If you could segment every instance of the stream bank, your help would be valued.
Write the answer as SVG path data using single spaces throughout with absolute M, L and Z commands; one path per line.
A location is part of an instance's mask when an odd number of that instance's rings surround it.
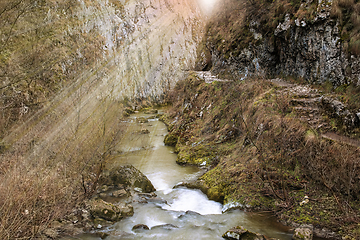
M 116 206 L 125 204 L 130 213 L 127 217 L 123 216 L 113 222 L 97 221 L 93 228 L 89 229 L 86 234 L 81 234 L 74 237 L 66 237 L 62 239 L 84 239 L 89 240 L 112 239 L 223 239 L 222 235 L 229 229 L 241 225 L 252 231 L 283 240 L 291 239 L 291 234 L 268 213 L 247 213 L 236 209 L 226 212 L 222 204 L 208 199 L 206 195 L 199 190 L 182 187 L 182 182 L 196 181 L 205 171 L 194 166 L 181 166 L 176 163 L 177 156 L 174 152 L 174 148 L 164 145 L 163 141 L 167 131 L 166 125 L 155 118 L 156 114 L 135 113 L 127 119 L 128 126 L 121 142 L 117 145 L 115 153 L 117 157 L 107 163 L 105 171 L 106 179 L 111 179 L 112 183 L 107 182 L 105 186 L 100 184 L 96 199 L 100 198 L 106 201 L 117 200 L 110 203 Z M 134 186 L 135 180 L 128 187 L 127 183 L 117 181 L 119 177 L 127 174 L 111 174 L 129 168 L 138 169 L 145 175 L 140 178 L 150 180 L 156 191 L 149 187 L 148 180 L 143 180 L 147 183 Z M 115 193 L 119 194 L 115 200 L 113 197 Z M 95 215 L 89 210 L 92 219 Z M 131 170 L 137 175 L 137 170 Z M 133 164 L 131 168 L 128 163 Z M 113 182 L 115 178 L 117 182 Z
M 351 173 L 358 170 L 359 151 L 356 147 L 345 142 L 335 141 L 322 137 L 328 131 L 338 130 L 338 134 L 343 134 L 340 129 L 347 129 L 348 133 L 356 134 L 358 126 L 349 121 L 345 121 L 346 115 L 355 116 L 341 103 L 342 108 L 347 114 L 338 113 L 334 104 L 329 109 L 327 102 L 328 97 L 324 96 L 322 101 L 314 101 L 314 106 L 301 106 L 302 102 L 311 102 L 313 97 L 321 97 L 322 93 L 308 87 L 290 83 L 281 85 L 268 80 L 252 79 L 241 81 L 207 81 L 194 72 L 185 80 L 178 83 L 167 99 L 173 105 L 163 119 L 168 126 L 169 134 L 165 139 L 166 143 L 175 147 L 175 152 L 178 153 L 177 163 L 205 167 L 209 170 L 196 181 L 184 183 L 187 187 L 201 189 L 210 199 L 222 202 L 225 206 L 252 211 L 272 211 L 288 226 L 297 227 L 303 224 L 310 224 L 314 229 L 315 236 L 323 238 L 338 239 L 357 239 L 359 231 L 357 217 L 359 213 L 357 195 L 358 178 Z M 340 101 L 330 100 L 334 103 Z

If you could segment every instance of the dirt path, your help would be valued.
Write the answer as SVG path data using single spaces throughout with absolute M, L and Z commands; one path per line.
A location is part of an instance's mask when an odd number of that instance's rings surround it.
M 348 144 L 348 145 L 360 148 L 360 141 L 355 139 L 350 138 L 333 132 L 328 132 L 321 135 L 323 138 L 338 142 L 345 143 L 343 144 Z
M 314 89 L 307 85 L 302 85 L 289 83 L 282 79 L 278 78 L 269 80 L 271 82 L 275 85 L 282 88 L 280 91 L 289 93 L 292 98 L 290 101 L 290 103 L 298 114 L 299 118 L 303 121 L 308 123 L 312 128 L 321 130 L 324 133 L 320 135 L 322 138 L 334 141 L 356 147 L 360 148 L 360 141 L 331 131 L 331 128 L 327 122 L 322 119 L 322 114 L 327 112 L 326 111 L 321 103 L 321 98 L 325 96 Z

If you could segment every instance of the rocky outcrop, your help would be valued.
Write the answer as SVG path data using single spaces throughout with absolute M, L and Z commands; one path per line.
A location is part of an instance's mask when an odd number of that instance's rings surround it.
M 126 217 L 133 216 L 134 210 L 130 203 L 135 201 L 142 202 L 154 198 L 156 195 L 152 192 L 156 190 L 146 176 L 137 169 L 131 165 L 127 165 L 104 171 L 100 179 L 100 186 L 99 186 L 96 194 L 90 199 L 80 203 L 78 205 L 71 213 L 61 220 L 55 221 L 43 233 L 44 238 L 58 238 L 63 235 L 75 235 L 94 230 L 99 229 L 112 224 Z
M 265 76 L 266 75 L 282 75 L 300 77 L 312 83 L 321 83 L 328 81 L 337 86 L 350 83 L 360 84 L 360 67 L 359 69 L 360 58 L 350 53 L 345 49 L 341 33 L 342 26 L 339 19 L 330 17 L 332 1 L 319 1 L 319 3 L 312 1 L 303 1 L 298 11 L 304 13 L 309 12 L 312 7 L 317 6 L 316 13 L 312 19 L 304 19 L 293 14 L 286 14 L 283 20 L 278 25 L 271 33 L 264 34 L 263 27 L 253 16 L 249 16 L 249 25 L 242 30 L 252 32 L 254 41 L 245 47 L 237 46 L 225 53 L 221 49 L 221 43 L 217 42 L 207 42 L 208 49 L 204 48 L 204 52 L 210 49 L 212 56 L 212 71 L 216 74 L 221 74 L 226 71 L 239 78 L 243 79 L 251 75 Z M 203 65 L 205 52 L 199 53 L 198 64 Z
M 115 222 L 120 220 L 124 217 L 131 216 L 134 214 L 133 208 L 131 205 L 125 204 L 113 204 L 105 201 L 99 198 L 97 198 L 90 200 L 87 204 L 89 205 L 91 216 L 95 219 L 100 219 L 98 218 L 108 221 Z
M 104 188 L 106 192 L 112 192 L 120 187 L 121 189 L 124 185 L 128 190 L 134 190 L 145 193 L 149 193 L 156 190 L 148 178 L 137 169 L 131 165 L 123 166 L 105 171 L 100 178 L 100 182 L 102 186 L 100 189 Z

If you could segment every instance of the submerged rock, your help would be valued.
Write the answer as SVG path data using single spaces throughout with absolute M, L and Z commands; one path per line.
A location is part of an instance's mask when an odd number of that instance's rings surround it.
M 222 237 L 226 239 L 233 240 L 266 240 L 270 238 L 265 237 L 265 236 L 258 233 L 255 233 L 248 230 L 241 226 L 237 226 L 237 227 L 231 229 L 226 232 Z
M 150 229 L 147 225 L 143 224 L 138 224 L 134 226 L 133 226 L 132 230 L 134 231 L 135 230 L 150 230 Z
M 157 225 L 151 228 L 151 230 L 156 229 L 158 229 L 171 230 L 179 228 L 179 227 L 176 226 L 172 224 L 164 224 L 162 225 Z
M 139 117 L 135 120 L 139 123 L 147 123 L 150 121 L 146 118 L 142 117 Z
M 148 134 L 151 132 L 147 129 L 141 129 L 140 132 L 142 134 Z
M 156 109 L 147 109 L 143 112 L 146 114 L 158 114 L 158 110 Z

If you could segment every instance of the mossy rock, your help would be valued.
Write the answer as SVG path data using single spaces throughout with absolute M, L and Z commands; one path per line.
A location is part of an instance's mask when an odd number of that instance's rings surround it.
M 147 123 L 150 121 L 146 118 L 142 117 L 139 117 L 135 120 L 139 123 Z
M 147 193 L 156 191 L 150 180 L 142 173 L 132 165 L 127 165 L 125 166 L 121 166 L 110 170 L 104 171 L 100 179 L 100 183 L 103 185 L 112 186 L 116 186 L 123 185 L 132 189 L 136 188 L 141 189 L 142 192 Z
M 120 207 L 115 205 L 111 203 L 106 202 L 99 198 L 95 198 L 97 199 L 90 200 L 89 204 L 90 206 L 90 212 L 91 214 L 94 219 L 103 219 L 107 221 L 115 222 L 120 220 L 125 216 L 129 216 L 133 215 L 133 210 L 132 206 L 124 207 Z
M 130 115 L 135 113 L 135 111 L 131 108 L 125 108 L 123 114 L 124 118 L 125 117 L 131 116 Z
M 156 109 L 144 109 L 144 113 L 147 114 L 158 114 L 158 110 Z
M 171 146 L 175 147 L 178 141 L 178 137 L 179 138 L 177 134 L 171 133 L 170 133 L 166 135 L 164 139 L 164 142 L 166 146 Z
M 215 149 L 211 148 L 213 147 L 209 145 L 198 145 L 193 147 L 179 144 L 177 144 L 175 148 L 175 152 L 178 153 L 177 159 L 176 162 L 181 165 L 194 165 L 200 167 L 208 167 L 215 163 L 214 159 L 215 160 L 216 159 L 218 154 Z
M 212 187 L 208 189 L 206 194 L 210 200 L 211 200 L 215 201 L 220 202 L 222 203 L 224 200 L 224 196 L 223 191 L 220 187 L 216 186 L 214 187 Z

